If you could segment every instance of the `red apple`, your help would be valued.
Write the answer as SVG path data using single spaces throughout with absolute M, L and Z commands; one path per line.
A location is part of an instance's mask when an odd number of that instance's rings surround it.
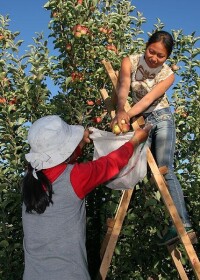
M 92 106 L 94 105 L 94 102 L 91 100 L 87 100 L 87 105 Z
M 54 11 L 52 14 L 52 15 L 54 18 L 57 17 L 58 13 L 57 15 L 57 12 Z
M 123 133 L 127 133 L 130 129 L 130 125 L 126 123 L 122 124 L 122 131 Z
M 80 38 L 82 36 L 81 32 L 77 31 L 74 33 L 74 35 L 76 38 Z
M 102 118 L 100 117 L 96 117 L 92 120 L 96 123 L 100 123 L 102 120 Z
M 2 97 L 0 97 L 0 103 L 3 103 L 1 104 L 6 103 L 6 99 Z
M 83 1 L 84 0 L 78 0 L 77 3 L 78 4 L 82 5 Z
M 82 25 L 82 29 L 80 31 L 82 35 L 86 35 L 88 32 L 88 28 L 87 28 L 83 26 Z
M 118 124 L 115 124 L 112 131 L 114 134 L 118 135 L 122 132 L 121 131 L 119 127 Z
M 10 106 L 11 105 L 18 103 L 17 102 L 17 98 L 15 97 L 13 98 L 9 101 Z
M 72 81 L 74 81 L 76 77 L 76 73 L 74 71 L 71 75 Z
M 117 48 L 112 44 L 110 44 L 106 46 L 106 49 L 108 50 L 115 51 L 113 52 L 117 53 Z
M 184 118 L 187 118 L 188 114 L 187 112 L 184 112 L 180 115 Z
M 96 105 L 101 105 L 101 99 L 98 99 L 95 101 Z
M 84 75 L 81 73 L 77 72 L 73 72 L 71 75 L 72 81 L 82 81 L 84 79 Z
M 70 51 L 72 47 L 71 44 L 67 44 L 66 46 L 66 50 L 69 51 Z
M 3 34 L 0 34 L 0 40 L 3 40 L 4 38 Z
M 82 27 L 80 24 L 78 24 L 74 26 L 73 29 L 74 32 L 79 31 L 81 31 Z
M 107 29 L 103 27 L 101 27 L 100 26 L 99 31 L 105 34 L 107 34 Z

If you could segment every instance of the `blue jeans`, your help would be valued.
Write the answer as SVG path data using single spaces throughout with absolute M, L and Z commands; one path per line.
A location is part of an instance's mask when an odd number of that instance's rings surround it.
M 170 193 L 182 221 L 185 227 L 191 227 L 191 223 L 186 208 L 182 189 L 178 180 L 174 172 L 173 163 L 174 159 L 175 141 L 176 136 L 175 135 L 175 125 L 173 116 L 171 112 L 170 108 L 166 108 L 158 110 L 143 115 L 146 123 L 151 123 L 153 126 L 148 139 L 149 145 L 158 167 L 164 166 L 168 166 L 168 173 L 164 176 Z

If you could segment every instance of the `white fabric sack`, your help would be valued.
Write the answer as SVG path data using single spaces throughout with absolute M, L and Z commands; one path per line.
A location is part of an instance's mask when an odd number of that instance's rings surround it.
M 118 175 L 107 183 L 107 187 L 112 188 L 110 189 L 120 190 L 133 189 L 135 185 L 145 177 L 147 173 L 147 149 L 148 145 L 145 143 L 139 145 L 137 149 L 135 150 L 133 155 L 130 159 L 127 165 L 122 169 Z M 133 136 L 134 132 L 129 132 L 125 134 L 121 134 L 117 136 L 111 132 L 103 131 L 92 127 L 90 130 L 94 132 L 89 136 L 93 140 L 94 146 L 94 151 L 93 160 L 97 159 L 102 156 L 104 156 L 113 151 L 117 149 L 129 140 Z

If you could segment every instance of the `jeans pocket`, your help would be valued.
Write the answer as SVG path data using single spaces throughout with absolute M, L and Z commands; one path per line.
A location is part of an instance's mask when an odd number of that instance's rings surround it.
M 170 114 L 163 114 L 159 116 L 158 119 L 160 121 L 173 121 L 173 116 Z

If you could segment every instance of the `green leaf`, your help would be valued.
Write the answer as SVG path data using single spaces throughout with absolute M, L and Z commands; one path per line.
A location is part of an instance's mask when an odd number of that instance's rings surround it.
M 6 248 L 10 245 L 9 244 L 7 240 L 2 240 L 0 243 L 0 247 L 2 248 Z

